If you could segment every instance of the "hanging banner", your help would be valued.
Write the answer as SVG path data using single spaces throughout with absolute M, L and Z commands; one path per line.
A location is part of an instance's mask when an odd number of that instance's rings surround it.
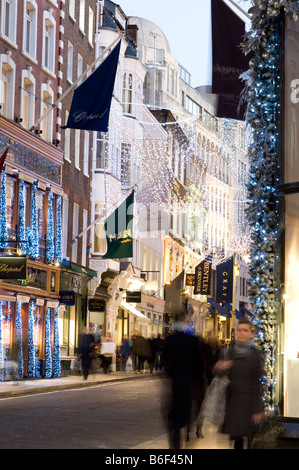
M 195 271 L 195 276 L 194 295 L 210 295 L 211 285 L 211 279 L 212 263 L 206 259 L 200 263 L 196 266 Z
M 233 295 L 233 286 L 234 264 L 234 257 L 232 257 L 220 264 L 216 268 L 216 302 L 220 303 L 223 302 L 231 303 Z
M 107 219 L 105 223 L 107 246 L 108 249 L 106 254 L 101 258 L 106 259 L 114 259 L 129 258 L 133 256 L 133 216 L 134 192 L 132 192 L 126 199 Z
M 212 53 L 213 57 L 212 82 L 212 93 L 218 94 L 218 103 L 216 116 L 219 117 L 244 120 L 246 107 L 244 103 L 240 106 L 241 93 L 245 86 L 240 77 L 240 75 L 249 69 L 249 61 L 252 55 L 245 56 L 241 48 L 241 44 L 244 40 L 245 30 L 245 23 L 227 6 L 223 0 L 212 0 L 211 4 L 212 22 Z
M 83 130 L 92 130 L 102 132 L 107 132 L 113 91 L 118 63 L 121 41 L 114 49 L 99 67 L 75 90 L 68 120 L 66 126 L 61 126 L 62 129 L 71 128 Z
M 183 307 L 186 302 L 186 300 L 183 295 L 184 289 L 184 280 L 185 274 L 184 269 L 169 285 L 165 285 L 165 313 L 175 315 L 179 315 L 182 313 Z

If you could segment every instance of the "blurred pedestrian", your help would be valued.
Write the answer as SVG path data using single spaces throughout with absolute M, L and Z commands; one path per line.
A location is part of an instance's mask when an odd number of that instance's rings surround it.
M 178 450 L 181 446 L 181 430 L 190 424 L 192 405 L 192 394 L 194 387 L 201 379 L 204 372 L 204 362 L 198 338 L 186 332 L 188 324 L 190 320 L 190 313 L 185 309 L 182 313 L 181 320 L 174 325 L 175 329 L 173 334 L 168 335 L 164 341 L 164 351 L 163 355 L 165 368 L 170 378 L 169 402 L 167 412 L 168 428 L 170 447 Z
M 153 372 L 155 364 L 156 352 L 156 346 L 155 339 L 152 335 L 152 337 L 147 339 L 148 342 L 150 347 L 150 356 L 148 360 L 149 368 L 151 375 Z
M 138 331 L 138 333 L 134 338 L 133 340 L 132 351 L 135 357 L 136 361 L 136 370 L 137 370 L 141 373 L 143 372 L 144 368 L 145 361 L 150 359 L 151 353 L 150 347 L 148 342 Z
M 163 366 L 163 340 L 160 333 L 155 340 L 156 355 L 155 356 L 155 370 L 161 370 Z
M 116 345 L 116 343 L 112 341 L 112 337 L 110 332 L 107 332 L 106 336 L 102 339 L 101 350 L 101 355 L 100 355 L 102 362 L 103 369 L 105 374 L 109 374 L 107 373 L 112 371 L 111 370 L 112 359 L 115 353 Z
M 91 362 L 94 356 L 95 349 L 94 351 L 95 345 L 94 337 L 91 333 L 90 335 L 89 329 L 88 327 L 84 327 L 83 333 L 80 341 L 79 352 L 79 357 L 81 358 L 83 375 L 83 379 L 86 380 L 88 377 L 89 371 L 91 366 Z
M 215 366 L 215 371 L 219 373 L 227 373 L 229 381 L 226 396 L 226 408 L 223 428 L 223 432 L 230 435 L 230 437 L 234 442 L 234 449 L 244 449 L 244 438 L 250 436 L 254 425 L 261 423 L 264 418 L 263 391 L 262 393 L 261 379 L 263 375 L 264 367 L 264 363 L 261 352 L 253 345 L 254 331 L 253 326 L 250 321 L 246 319 L 238 321 L 236 336 L 236 340 L 226 351 L 227 359 L 218 361 Z
M 128 359 L 131 355 L 131 351 L 129 343 L 129 341 L 127 338 L 127 336 L 124 336 L 120 347 L 121 365 L 121 370 L 124 371 L 125 371 L 126 365 L 126 363 Z

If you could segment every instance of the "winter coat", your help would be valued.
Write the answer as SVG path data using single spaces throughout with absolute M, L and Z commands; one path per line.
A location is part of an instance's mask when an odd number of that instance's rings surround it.
M 142 336 L 138 336 L 133 339 L 132 352 L 134 356 L 137 356 L 142 358 L 146 360 L 150 358 L 151 356 L 151 352 L 149 344 L 147 340 Z
M 192 394 L 194 386 L 201 380 L 204 372 L 204 360 L 198 338 L 183 332 L 177 332 L 165 338 L 164 349 L 164 362 L 166 370 L 171 378 L 172 386 L 172 401 L 171 418 L 177 427 L 182 427 L 188 424 L 191 416 Z
M 251 346 L 249 354 L 243 357 L 238 357 L 235 352 L 233 347 L 229 348 L 227 359 L 234 362 L 228 373 L 229 383 L 227 388 L 226 405 L 226 411 L 223 429 L 224 433 L 228 434 L 234 438 L 239 437 L 248 436 L 252 429 L 252 414 L 263 412 L 264 408 L 262 397 L 263 397 L 262 387 L 260 379 L 263 375 L 263 361 L 261 352 L 253 346 Z

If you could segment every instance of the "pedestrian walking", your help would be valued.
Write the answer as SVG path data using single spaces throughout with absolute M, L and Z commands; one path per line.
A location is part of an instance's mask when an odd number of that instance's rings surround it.
M 116 343 L 112 341 L 112 337 L 110 332 L 107 332 L 107 335 L 103 338 L 101 346 L 101 353 L 100 357 L 102 361 L 102 364 L 105 375 L 106 374 L 111 371 L 110 367 L 112 363 L 112 359 L 115 352 L 116 347 Z
M 151 355 L 150 345 L 149 344 L 147 340 L 138 332 L 134 338 L 133 340 L 132 351 L 135 357 L 136 361 L 136 370 L 137 370 L 141 373 L 144 369 L 144 367 L 145 361 L 150 359 Z
M 202 378 L 204 371 L 204 362 L 198 339 L 197 337 L 187 333 L 187 326 L 189 322 L 189 312 L 186 310 L 182 312 L 181 321 L 175 324 L 175 329 L 174 333 L 167 336 L 164 342 L 164 351 L 163 356 L 165 368 L 170 378 L 169 403 L 166 403 L 167 408 L 166 413 L 169 437 L 170 448 L 177 449 L 181 448 L 181 430 L 190 424 L 192 405 L 192 394 L 195 386 Z
M 94 350 L 95 346 L 94 337 L 89 331 L 89 327 L 85 327 L 80 341 L 79 352 L 79 357 L 81 358 L 83 375 L 83 379 L 86 380 L 88 377 L 89 372 L 91 365 L 92 358 L 94 357 Z
M 126 370 L 126 364 L 128 359 L 131 355 L 131 351 L 129 343 L 129 341 L 125 335 L 120 346 L 121 365 L 121 370 L 124 371 Z
M 249 437 L 252 432 L 253 427 L 263 421 L 265 416 L 264 412 L 263 395 L 261 380 L 264 369 L 264 364 L 262 353 L 253 345 L 254 331 L 253 326 L 249 320 L 243 319 L 238 321 L 236 341 L 226 351 L 227 359 L 218 361 L 215 366 L 215 371 L 222 374 L 227 373 L 229 381 L 226 392 L 226 405 L 223 429 L 223 433 L 228 434 L 233 441 L 235 449 L 244 449 L 244 438 Z

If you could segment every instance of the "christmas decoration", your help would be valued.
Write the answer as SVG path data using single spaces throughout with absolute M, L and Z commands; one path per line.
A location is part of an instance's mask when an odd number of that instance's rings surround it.
M 47 308 L 46 314 L 45 333 L 45 376 L 48 377 L 52 377 L 52 357 L 51 336 L 51 309 Z
M 280 50 L 283 39 L 281 35 L 281 27 L 284 15 L 291 12 L 296 18 L 299 8 L 299 3 L 286 0 L 275 1 L 267 0 L 255 0 L 253 6 L 248 12 L 252 15 L 252 26 L 245 38 L 244 53 L 253 52 L 253 57 L 250 62 L 250 68 L 245 77 L 246 82 L 245 95 L 248 103 L 246 120 L 250 127 L 252 134 L 249 149 L 250 164 L 248 189 L 250 201 L 248 211 L 249 222 L 251 226 L 251 255 L 249 293 L 255 312 L 255 323 L 257 331 L 257 342 L 265 354 L 266 367 L 263 383 L 265 391 L 265 403 L 271 409 L 275 409 L 277 405 L 276 401 L 277 329 L 277 317 L 280 307 L 280 259 L 279 236 L 280 208 L 278 194 L 278 187 L 280 180 L 279 126 L 280 122 Z
M 61 372 L 60 352 L 59 337 L 59 308 L 58 306 L 55 310 L 54 327 L 54 340 L 53 361 L 53 376 L 55 377 L 59 377 Z
M 0 248 L 5 248 L 8 246 L 7 239 L 8 236 L 7 231 L 6 210 L 7 210 L 6 201 L 6 184 L 5 186 L 6 176 L 5 171 L 2 170 L 1 175 L 1 190 L 0 201 L 1 205 L 0 212 Z
M 32 187 L 32 194 L 31 217 L 31 225 L 30 236 L 31 242 L 28 251 L 29 256 L 33 259 L 37 259 L 39 255 L 38 233 L 38 229 L 37 206 L 37 180 L 35 180 Z
M 36 364 L 36 359 L 34 341 L 34 333 L 33 329 L 34 325 L 34 303 L 31 299 L 29 306 L 28 330 L 28 376 L 32 376 L 31 377 L 35 376 Z
M 56 262 L 60 263 L 62 260 L 62 196 L 58 196 L 57 200 L 57 204 L 56 225 L 56 252 L 55 254 Z
M 54 254 L 55 256 L 54 249 L 54 231 L 53 210 L 53 193 L 49 191 L 48 196 L 48 214 L 47 241 L 46 256 L 47 262 L 55 261 L 54 260 Z
M 24 370 L 23 347 L 23 339 L 22 318 L 21 309 L 22 303 L 18 301 L 17 304 L 16 324 L 15 343 L 15 349 L 16 357 L 18 365 L 18 376 L 20 380 L 23 376 Z

